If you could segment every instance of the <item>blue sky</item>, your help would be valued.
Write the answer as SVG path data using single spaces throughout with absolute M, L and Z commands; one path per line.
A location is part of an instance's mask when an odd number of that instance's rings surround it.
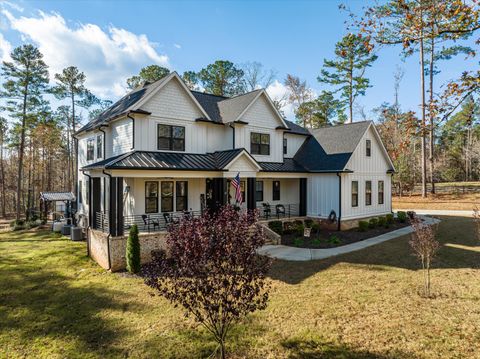
M 312 1 L 283 1 L 92 1 L 10 1 L 1 3 L 0 28 L 0 57 L 5 59 L 8 50 L 26 41 L 38 45 L 53 73 L 68 65 L 76 65 L 88 75 L 88 85 L 101 97 L 114 99 L 125 92 L 125 78 L 151 63 L 157 63 L 178 71 L 197 70 L 218 59 L 226 59 L 236 63 L 259 61 L 267 68 L 276 70 L 279 82 L 269 92 L 273 98 L 285 91 L 281 83 L 287 72 L 304 78 L 315 92 L 319 93 L 323 87 L 316 80 L 324 59 L 332 57 L 335 44 L 345 33 L 345 14 L 338 9 L 339 1 L 334 0 Z M 417 110 L 419 101 L 418 66 L 416 57 L 401 61 L 399 47 L 380 50 L 378 60 L 367 72 L 372 86 L 358 102 L 369 112 L 383 102 L 393 100 L 393 74 L 397 66 L 403 67 L 404 75 L 400 90 L 400 101 L 404 109 Z M 455 78 L 464 70 L 476 68 L 479 61 L 460 57 L 442 65 L 438 83 Z M 343 1 L 358 15 L 365 1 Z M 291 118 L 291 108 L 285 108 L 287 115 Z

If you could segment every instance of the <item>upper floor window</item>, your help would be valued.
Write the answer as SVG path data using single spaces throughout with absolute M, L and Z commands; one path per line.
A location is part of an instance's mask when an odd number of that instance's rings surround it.
M 98 135 L 97 138 L 97 159 L 99 159 L 103 158 L 103 139 L 102 135 Z
M 358 207 L 358 181 L 352 181 L 352 185 L 351 194 L 352 198 L 351 199 L 351 203 L 352 207 Z
M 365 184 L 365 205 L 371 205 L 372 201 L 372 182 L 370 181 L 366 181 Z
M 283 154 L 286 155 L 288 151 L 287 140 L 287 138 L 284 138 L 283 141 Z
M 179 126 L 175 126 L 159 124 L 158 127 L 158 150 L 185 151 L 185 127 Z
M 95 160 L 94 159 L 95 141 L 95 140 L 96 139 L 92 138 L 87 140 L 87 161 Z
M 371 157 L 371 140 L 368 140 L 367 138 L 366 143 L 366 155 L 367 157 Z
M 378 204 L 384 204 L 384 181 L 380 180 L 382 181 L 378 181 Z
M 270 135 L 268 134 L 254 133 L 252 131 L 251 136 L 251 154 L 262 155 L 269 155 L 270 153 Z

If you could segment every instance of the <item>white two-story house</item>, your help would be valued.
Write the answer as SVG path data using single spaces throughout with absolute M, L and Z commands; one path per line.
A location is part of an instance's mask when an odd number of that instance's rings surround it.
M 228 203 L 234 203 L 234 190 L 231 181 L 236 175 L 240 175 L 243 198 L 242 208 L 259 209 L 262 216 L 274 218 L 288 216 L 335 217 L 339 225 L 363 218 L 391 213 L 391 175 L 395 169 L 372 122 L 363 122 L 314 130 L 307 130 L 282 118 L 264 89 L 229 98 L 189 90 L 175 71 L 160 80 L 132 91 L 77 132 L 79 173 L 78 192 L 78 212 L 88 217 L 88 226 L 106 230 L 113 236 L 119 236 L 133 223 L 139 224 L 139 229 L 164 230 L 166 222 L 176 216 L 194 214 Z

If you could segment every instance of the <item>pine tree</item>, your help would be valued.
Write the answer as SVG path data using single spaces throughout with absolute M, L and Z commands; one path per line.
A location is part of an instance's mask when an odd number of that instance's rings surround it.
M 53 94 L 59 99 L 70 99 L 71 111 L 71 121 L 67 123 L 67 132 L 71 132 L 67 136 L 67 147 L 70 149 L 69 164 L 67 171 L 68 178 L 73 178 L 73 184 L 70 188 L 72 191 L 76 185 L 77 171 L 77 150 L 76 142 L 73 136 L 76 130 L 77 119 L 75 106 L 88 107 L 96 102 L 96 98 L 86 89 L 85 85 L 86 77 L 84 73 L 79 71 L 77 67 L 71 66 L 62 70 L 62 72 L 55 74 L 56 85 L 52 89 Z
M 157 65 L 148 65 L 150 66 L 143 67 L 140 71 L 138 75 L 135 75 L 127 79 L 127 84 L 128 88 L 132 90 L 138 87 L 144 83 L 147 82 L 151 83 L 161 79 L 169 74 L 170 70 L 164 67 Z
M 218 60 L 198 72 L 198 79 L 202 84 L 206 92 L 221 96 L 233 96 L 244 93 L 246 90 L 246 86 L 244 78 L 244 71 L 231 62 L 223 60 Z
M 19 120 L 20 137 L 18 147 L 18 159 L 16 209 L 16 220 L 20 219 L 21 210 L 22 186 L 24 159 L 25 141 L 28 121 L 30 116 L 35 116 L 35 109 L 42 99 L 42 95 L 46 90 L 49 82 L 48 71 L 48 67 L 43 60 L 43 56 L 39 50 L 32 45 L 28 44 L 15 48 L 11 54 L 12 62 L 3 62 L 2 71 L 2 75 L 6 80 L 3 85 L 4 90 L 1 94 L 7 101 L 6 109 L 10 115 L 11 118 Z
M 341 96 L 348 104 L 349 112 L 349 122 L 353 122 L 353 108 L 356 98 L 360 95 L 365 95 L 365 91 L 369 86 L 369 79 L 365 77 L 365 71 L 378 57 L 371 53 L 371 48 L 367 39 L 359 35 L 350 33 L 345 36 L 336 44 L 335 53 L 336 56 L 334 60 L 324 60 L 324 69 L 321 70 L 321 75 L 317 78 L 319 82 L 329 84 L 336 88 L 336 92 L 340 92 Z
M 138 234 L 138 228 L 135 224 L 131 227 L 127 241 L 126 254 L 127 270 L 131 273 L 137 273 L 141 270 L 140 251 L 140 244 Z

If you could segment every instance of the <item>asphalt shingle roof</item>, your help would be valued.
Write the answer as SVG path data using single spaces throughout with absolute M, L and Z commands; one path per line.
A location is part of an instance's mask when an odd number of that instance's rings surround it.
M 41 199 L 47 201 L 75 201 L 75 195 L 71 192 L 40 192 Z
M 228 122 L 235 121 L 238 117 L 254 99 L 258 94 L 261 90 L 256 90 L 251 92 L 233 97 L 225 99 L 218 103 L 219 108 L 221 117 L 224 122 Z
M 352 154 L 356 148 L 363 135 L 372 122 L 366 121 L 311 130 L 312 136 L 307 139 L 294 157 L 295 160 L 311 172 L 335 172 L 344 170 Z
M 220 111 L 218 103 L 226 99 L 226 97 L 209 94 L 196 91 L 191 91 L 192 94 L 208 114 L 213 121 L 218 123 L 222 123 L 222 118 L 220 114 Z
M 311 134 L 308 129 L 305 128 L 293 122 L 288 120 L 284 120 L 288 126 L 290 130 L 291 131 L 287 131 L 287 133 L 291 133 L 295 134 L 306 135 L 308 136 L 311 135 Z

